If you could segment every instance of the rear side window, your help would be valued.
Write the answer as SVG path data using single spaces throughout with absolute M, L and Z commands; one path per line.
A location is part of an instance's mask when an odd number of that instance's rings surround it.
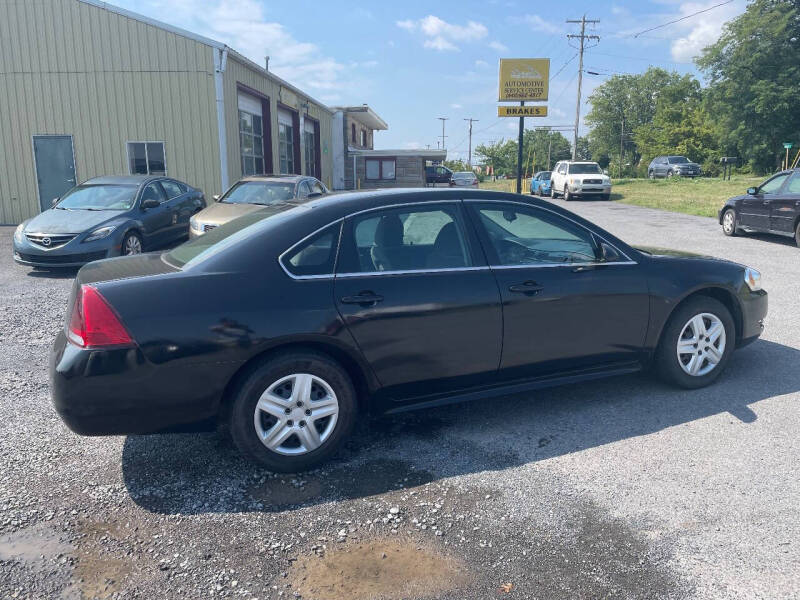
M 171 199 L 181 195 L 185 192 L 178 183 L 170 180 L 162 180 L 161 183 L 162 187 L 167 195 L 168 199 Z
M 293 247 L 281 257 L 281 265 L 292 275 L 299 277 L 332 275 L 334 273 L 335 261 L 341 225 L 340 221 L 329 226 Z

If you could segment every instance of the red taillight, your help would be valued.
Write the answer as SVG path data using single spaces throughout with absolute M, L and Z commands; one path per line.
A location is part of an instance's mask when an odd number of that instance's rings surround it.
M 133 344 L 133 340 L 112 308 L 99 292 L 93 286 L 83 285 L 78 290 L 68 328 L 68 338 L 75 345 L 86 348 L 93 348 L 113 346 L 127 346 Z

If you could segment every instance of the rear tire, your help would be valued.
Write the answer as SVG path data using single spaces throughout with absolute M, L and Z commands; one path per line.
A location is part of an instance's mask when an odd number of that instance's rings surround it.
M 330 458 L 341 446 L 350 434 L 355 423 L 357 412 L 357 404 L 354 386 L 347 372 L 327 356 L 313 352 L 293 352 L 275 357 L 255 367 L 237 388 L 230 411 L 229 428 L 232 439 L 239 450 L 250 459 L 275 472 L 297 472 L 310 469 Z
M 652 180 L 656 179 L 655 178 L 655 174 L 653 170 L 649 170 L 651 171 L 648 171 L 648 178 Z
M 724 235 L 732 237 L 737 235 L 736 220 L 736 214 L 734 208 L 729 208 L 723 213 L 722 222 L 722 228 Z
M 687 301 L 673 313 L 663 329 L 654 360 L 656 369 L 663 380 L 674 385 L 688 389 L 695 389 L 707 386 L 714 382 L 724 369 L 734 349 L 736 341 L 736 333 L 734 321 L 728 309 L 720 302 L 712 298 L 704 296 L 697 296 Z M 697 327 L 694 322 L 703 324 Z M 721 333 L 718 327 L 722 327 Z
M 800 247 L 800 223 L 799 221 L 795 229 L 795 241 L 797 246 Z

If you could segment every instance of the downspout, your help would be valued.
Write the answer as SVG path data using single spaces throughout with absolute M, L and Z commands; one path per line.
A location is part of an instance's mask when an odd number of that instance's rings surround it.
M 354 152 L 353 157 L 353 190 L 354 190 L 358 189 L 356 177 L 357 177 L 356 164 L 357 166 L 357 156 Z
M 221 183 L 222 189 L 218 192 L 223 193 L 227 190 L 229 185 L 228 174 L 228 163 L 225 118 L 224 81 L 224 73 L 226 69 L 228 54 L 228 46 L 214 49 L 214 66 L 215 88 L 220 161 Z

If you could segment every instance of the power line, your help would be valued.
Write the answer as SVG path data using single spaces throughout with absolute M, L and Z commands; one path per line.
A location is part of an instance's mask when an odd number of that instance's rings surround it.
M 600 37 L 596 35 L 585 35 L 586 23 L 595 24 L 601 22 L 598 20 L 587 20 L 585 13 L 580 20 L 567 20 L 566 23 L 581 23 L 581 29 L 580 34 L 571 34 L 567 35 L 568 40 L 575 39 L 579 39 L 579 57 L 578 79 L 575 122 L 574 129 L 574 142 L 573 146 L 572 159 L 576 161 L 577 155 L 577 146 L 580 116 L 581 94 L 583 66 L 583 58 L 586 40 L 595 40 L 599 43 Z
M 646 29 L 633 35 L 634 38 L 638 38 L 641 34 L 665 27 L 672 24 L 689 19 L 690 18 L 709 11 L 724 5 L 729 4 L 734 0 L 726 0 L 726 1 L 696 12 L 650 28 Z

